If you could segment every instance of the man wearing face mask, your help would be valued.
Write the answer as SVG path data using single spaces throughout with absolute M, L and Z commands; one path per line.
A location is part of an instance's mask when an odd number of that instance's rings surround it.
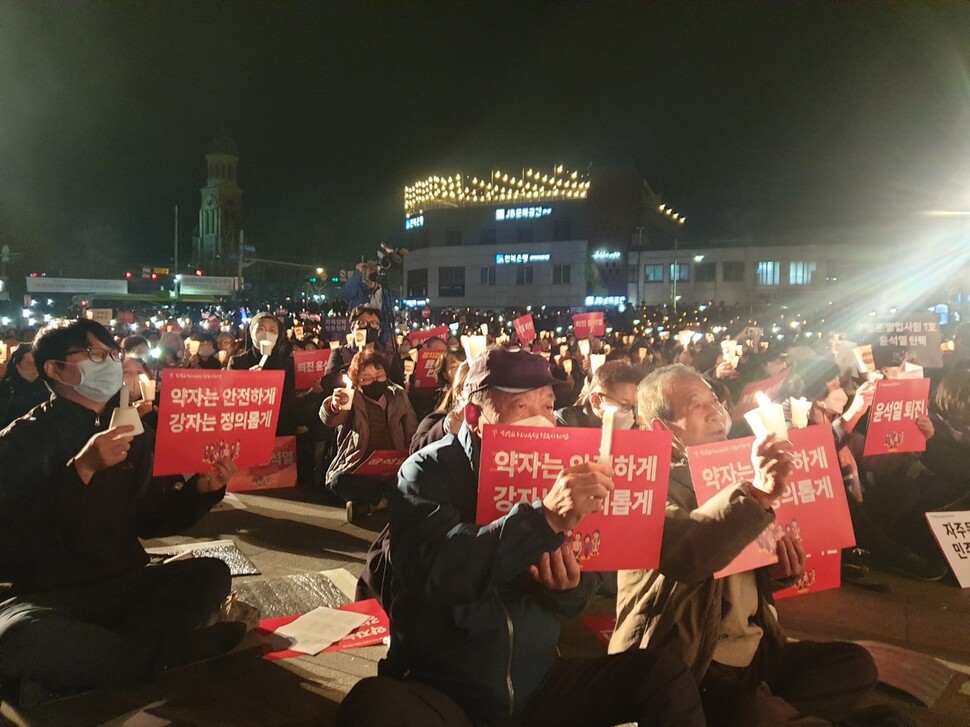
M 805 554 L 799 539 L 786 534 L 777 544 L 778 564 L 716 580 L 713 573 L 725 567 L 775 519 L 771 503 L 782 495 L 793 469 L 790 443 L 776 441 L 773 434 L 752 444 L 753 479 L 725 487 L 703 505 L 698 506 L 685 455 L 687 447 L 726 441 L 731 420 L 709 385 L 694 369 L 676 364 L 653 371 L 638 387 L 638 413 L 646 427 L 670 429 L 674 436 L 674 460 L 671 468 L 659 568 L 618 572 L 617 624 L 609 645 L 610 654 L 645 648 L 661 648 L 680 655 L 688 663 L 699 683 L 709 726 L 804 723 L 806 715 L 832 721 L 845 719 L 876 683 L 874 661 L 863 648 L 847 642 L 788 644 L 780 630 L 769 598 L 772 592 L 793 583 L 804 572 Z
M 642 651 L 590 659 L 557 659 L 560 617 L 578 615 L 593 594 L 597 579 L 581 572 L 563 533 L 578 526 L 586 514 L 598 511 L 613 486 L 607 467 L 590 462 L 562 469 L 543 499 L 515 505 L 508 514 L 488 524 L 474 524 L 482 439 L 487 424 L 553 427 L 554 379 L 544 358 L 526 352 L 489 349 L 471 362 L 464 389 L 469 402 L 461 430 L 418 451 L 403 464 L 391 502 L 390 523 L 382 537 L 389 541 L 391 571 L 385 575 L 382 599 L 391 617 L 391 643 L 387 658 L 378 666 L 381 676 L 360 681 L 340 706 L 336 725 L 451 727 L 479 725 L 609 725 L 637 720 L 641 725 L 703 725 L 696 686 L 681 660 L 667 654 Z
M 105 328 L 94 321 L 78 320 L 65 327 L 41 330 L 32 348 L 39 373 L 53 394 L 50 400 L 0 432 L 0 585 L 0 630 L 0 678 L 22 684 L 35 683 L 52 692 L 117 685 L 144 678 L 172 666 L 225 653 L 243 639 L 245 624 L 227 622 L 206 626 L 230 591 L 228 566 L 216 559 L 200 558 L 151 567 L 138 539 L 173 534 L 191 525 L 223 497 L 226 482 L 235 469 L 231 462 L 218 462 L 211 472 L 191 477 L 152 478 L 154 435 L 150 428 L 133 438 L 131 426 L 107 428 L 122 385 L 122 353 Z
M 614 411 L 614 429 L 632 429 L 635 425 L 636 399 L 637 386 L 641 377 L 637 369 L 627 363 L 619 361 L 609 361 L 600 366 L 592 376 L 588 392 L 581 396 L 575 405 L 556 410 L 557 425 L 571 427 L 598 428 L 602 426 L 602 418 L 604 410 L 609 409 Z
M 382 340 L 381 312 L 378 308 L 362 305 L 354 308 L 349 315 L 351 331 L 354 341 L 336 348 L 328 361 L 321 383 L 324 396 L 330 396 L 336 388 L 344 386 L 342 379 L 355 355 L 362 350 L 372 349 L 383 355 L 387 362 L 387 376 L 391 382 L 403 387 L 404 383 L 403 365 L 399 357 L 390 354 Z

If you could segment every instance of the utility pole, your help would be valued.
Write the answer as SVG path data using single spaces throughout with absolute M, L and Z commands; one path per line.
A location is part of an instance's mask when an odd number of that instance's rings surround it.
M 176 275 L 180 273 L 178 254 L 178 205 L 175 205 L 174 210 L 174 259 L 173 263 L 174 267 L 173 273 Z

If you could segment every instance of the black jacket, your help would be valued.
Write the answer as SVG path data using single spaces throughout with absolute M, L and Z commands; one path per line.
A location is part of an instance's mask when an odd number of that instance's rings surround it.
M 410 457 L 400 469 L 398 489 L 392 493 L 390 516 L 391 595 L 382 594 L 390 609 L 392 632 L 389 654 L 379 667 L 382 674 L 399 677 L 407 675 L 436 687 L 457 701 L 476 722 L 495 723 L 524 708 L 541 685 L 555 661 L 560 628 L 558 616 L 575 616 L 586 606 L 598 583 L 597 577 L 583 574 L 580 586 L 564 593 L 553 593 L 535 583 L 526 571 L 546 552 L 554 551 L 565 539 L 550 529 L 539 505 L 517 504 L 506 516 L 483 526 L 475 525 L 479 442 L 464 425 L 457 435 L 450 435 Z
M 294 434 L 298 419 L 298 403 L 296 398 L 295 381 L 295 371 L 292 357 L 288 354 L 279 341 L 268 358 L 263 370 L 280 370 L 284 372 L 284 378 L 279 418 L 276 432 L 276 436 L 288 436 Z M 249 370 L 260 363 L 262 356 L 250 346 L 244 352 L 230 358 L 227 369 L 232 370 Z
M 34 407 L 50 399 L 51 392 L 40 378 L 32 382 L 27 381 L 18 375 L 8 374 L 0 383 L 0 430 L 6 427 L 9 423 L 30 411 Z
M 326 396 L 331 395 L 335 388 L 343 386 L 342 375 L 346 373 L 352 360 L 359 350 L 354 346 L 344 345 L 333 350 L 321 380 L 321 386 Z M 387 376 L 390 381 L 403 387 L 404 383 L 403 365 L 399 357 L 378 341 L 375 345 L 375 350 L 382 354 L 388 362 L 389 368 L 386 372 Z
M 145 565 L 149 561 L 138 539 L 173 534 L 191 525 L 220 500 L 225 490 L 199 495 L 192 480 L 185 484 L 180 477 L 152 478 L 154 432 L 149 429 L 133 439 L 127 460 L 95 474 L 86 486 L 69 463 L 95 433 L 107 430 L 114 399 L 101 415 L 56 395 L 0 433 L 0 582 L 11 582 L 17 592 L 25 592 L 70 587 L 117 576 Z

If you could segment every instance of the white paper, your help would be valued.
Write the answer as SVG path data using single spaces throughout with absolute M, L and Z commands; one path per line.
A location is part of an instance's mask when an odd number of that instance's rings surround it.
M 325 607 L 319 607 L 288 624 L 277 629 L 275 633 L 289 640 L 289 649 L 312 655 L 316 654 L 346 636 L 370 618 L 369 615 L 336 610 Z
M 321 572 L 343 593 L 347 596 L 350 601 L 355 601 L 356 589 L 358 579 L 344 568 L 338 568 Z
M 927 512 L 926 517 L 932 532 L 940 548 L 948 562 L 962 589 L 970 588 L 970 511 L 960 511 L 958 512 Z
M 903 362 L 895 378 L 902 379 L 920 379 L 924 378 L 924 372 L 923 367 L 909 362 Z

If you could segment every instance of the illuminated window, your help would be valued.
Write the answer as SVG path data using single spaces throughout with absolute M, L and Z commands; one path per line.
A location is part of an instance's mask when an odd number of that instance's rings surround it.
M 440 297 L 464 297 L 465 293 L 465 267 L 441 267 L 439 270 L 439 291 L 438 293 Z
M 756 284 L 760 286 L 776 286 L 780 284 L 780 274 L 781 264 L 777 261 L 759 261 L 756 266 Z
M 814 281 L 817 265 L 815 262 L 796 261 L 791 261 L 789 268 L 789 285 L 811 285 Z
M 660 283 L 664 282 L 664 269 L 663 265 L 644 265 L 644 283 Z
M 744 282 L 744 276 L 745 266 L 743 261 L 730 261 L 722 263 L 722 270 L 723 280 L 726 282 Z
M 687 282 L 689 279 L 689 265 L 686 263 L 671 263 L 670 268 L 670 278 L 672 282 Z

